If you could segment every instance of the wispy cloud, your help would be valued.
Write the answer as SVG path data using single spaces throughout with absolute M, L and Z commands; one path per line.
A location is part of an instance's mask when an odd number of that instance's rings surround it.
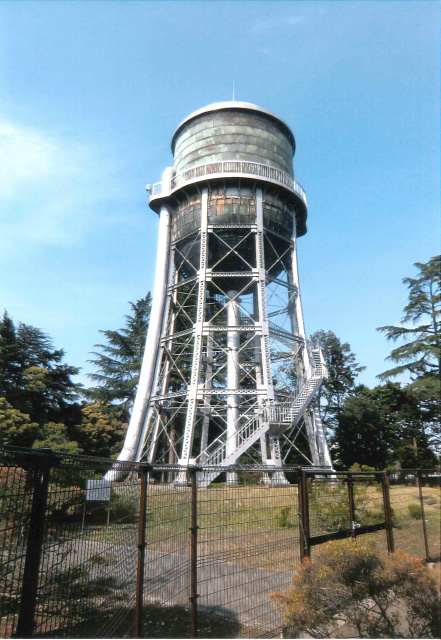
M 38 131 L 0 118 L 0 257 L 6 257 L 35 246 L 70 245 L 78 242 L 83 235 L 92 232 L 98 221 L 98 215 L 93 206 L 98 198 L 109 199 L 106 179 L 99 176 L 98 167 L 103 165 L 97 154 L 79 143 L 47 132 Z
M 257 34 L 265 34 L 274 33 L 274 31 L 295 26 L 304 21 L 304 16 L 299 14 L 283 15 L 277 14 L 279 15 L 269 16 L 264 20 L 255 20 L 252 26 L 252 31 Z

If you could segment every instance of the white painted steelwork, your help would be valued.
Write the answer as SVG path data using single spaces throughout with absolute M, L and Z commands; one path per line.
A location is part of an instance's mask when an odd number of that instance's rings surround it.
M 277 130 L 276 141 L 286 136 L 281 149 L 295 149 L 295 141 L 287 125 L 268 112 L 247 103 L 221 103 L 193 113 L 177 128 L 173 144 L 180 148 L 180 166 L 185 166 L 185 152 L 194 158 L 206 137 L 212 135 L 213 161 L 187 168 L 176 175 L 173 166 L 165 171 L 162 182 L 151 187 L 150 207 L 161 215 L 154 296 L 145 353 L 135 403 L 120 460 L 142 460 L 178 463 L 183 470 L 173 477 L 177 485 L 187 485 L 186 467 L 194 463 L 217 467 L 201 481 L 201 487 L 208 486 L 227 465 L 260 460 L 269 468 L 262 481 L 275 485 L 288 483 L 280 467 L 296 458 L 318 466 L 332 466 L 320 417 L 317 393 L 328 373 L 320 350 L 308 344 L 303 319 L 297 261 L 297 238 L 306 232 L 306 193 L 291 175 L 271 165 L 240 159 L 216 161 L 216 109 L 231 115 L 230 129 L 237 130 L 235 149 L 244 140 L 240 153 L 246 157 L 249 149 L 262 157 L 267 144 L 277 164 L 272 145 L 272 129 Z M 246 115 L 257 111 L 268 117 L 254 141 Z M 237 472 L 226 472 L 227 483 L 239 482 Z M 198 145 L 192 145 L 193 125 Z M 108 478 L 117 479 L 115 471 L 108 472 Z M 225 132 L 221 148 L 225 156 Z M 179 137 L 185 131 L 185 145 Z
M 232 290 L 227 293 L 227 300 L 226 304 L 227 310 L 227 387 L 230 389 L 240 389 L 240 384 L 239 352 L 240 346 L 240 331 L 237 330 L 241 323 L 240 312 L 237 300 L 238 291 Z M 240 395 L 233 393 L 227 396 L 227 455 L 235 455 L 237 448 L 237 427 L 239 423 L 239 411 Z M 238 480 L 236 472 L 231 472 L 227 474 L 227 483 L 234 483 Z M 232 464 L 237 464 L 236 458 Z

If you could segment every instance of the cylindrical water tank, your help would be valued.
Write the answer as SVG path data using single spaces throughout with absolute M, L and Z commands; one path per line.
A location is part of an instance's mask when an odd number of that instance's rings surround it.
M 201 188 L 208 187 L 208 223 L 225 225 L 256 224 L 256 189 L 261 188 L 263 192 L 262 202 L 264 227 L 281 239 L 289 241 L 292 237 L 295 217 L 298 237 L 306 232 L 306 201 L 293 177 L 293 157 L 295 150 L 294 136 L 286 123 L 270 112 L 256 105 L 234 101 L 213 104 L 194 112 L 179 124 L 172 138 L 172 149 L 174 156 L 173 176 L 170 182 L 152 198 L 150 204 L 157 211 L 161 201 L 166 203 L 172 214 L 172 233 L 175 241 L 183 241 L 191 246 L 191 250 L 185 249 L 185 254 L 192 264 L 198 262 L 198 242 L 191 238 L 200 228 L 201 218 Z M 247 249 L 241 244 L 241 251 Z
M 293 175 L 292 160 L 295 149 L 294 137 L 288 126 L 276 116 L 261 108 L 247 103 L 230 102 L 213 104 L 190 115 L 176 129 L 172 142 L 172 148 L 176 173 L 203 164 L 217 161 L 240 160 L 268 165 Z

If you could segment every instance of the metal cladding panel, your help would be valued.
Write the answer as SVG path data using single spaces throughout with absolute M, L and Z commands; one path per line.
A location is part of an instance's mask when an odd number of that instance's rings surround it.
M 285 133 L 283 128 L 264 116 L 251 112 L 247 112 L 223 110 L 218 112 L 204 113 L 184 125 L 177 135 L 174 148 L 175 168 L 177 173 L 197 165 L 215 161 L 228 160 L 241 160 L 271 165 L 293 175 L 292 158 L 294 151 L 292 143 Z
M 228 194 L 220 189 L 210 194 L 208 202 L 208 223 L 213 224 L 256 224 L 256 197 L 236 194 Z M 288 240 L 292 237 L 294 212 L 278 198 L 267 194 L 263 200 L 263 217 L 265 230 L 273 231 Z M 174 213 L 172 227 L 174 240 L 189 236 L 200 228 L 201 220 L 201 202 L 198 196 L 183 205 L 179 206 Z M 190 246 L 194 240 L 188 240 Z M 199 251 L 198 244 L 195 251 Z

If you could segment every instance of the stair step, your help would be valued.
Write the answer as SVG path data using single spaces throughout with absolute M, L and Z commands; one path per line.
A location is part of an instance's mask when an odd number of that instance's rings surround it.
M 283 431 L 292 425 L 296 425 L 304 414 L 324 376 L 323 366 L 319 352 L 313 352 L 313 358 L 315 365 L 312 376 L 306 383 L 295 400 L 289 399 L 283 404 L 269 409 L 263 408 L 249 419 L 238 431 L 235 435 L 239 444 L 233 453 L 227 455 L 227 442 L 222 442 L 207 458 L 205 463 L 212 466 L 225 467 L 233 463 L 264 433 L 269 429 L 269 425 L 283 425 Z M 207 487 L 223 470 L 217 470 L 207 474 L 199 483 L 199 487 Z

